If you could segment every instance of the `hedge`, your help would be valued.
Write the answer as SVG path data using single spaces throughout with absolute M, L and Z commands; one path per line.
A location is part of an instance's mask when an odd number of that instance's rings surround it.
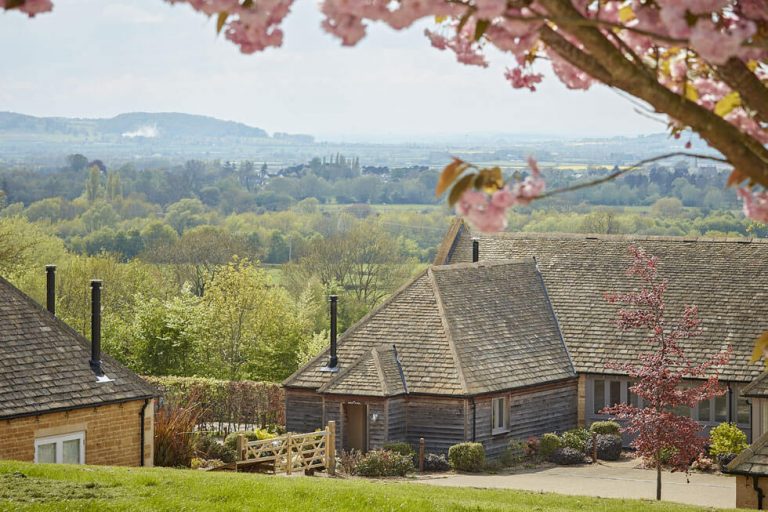
M 198 403 L 203 409 L 198 425 L 201 429 L 228 432 L 244 429 L 263 428 L 274 425 L 285 426 L 285 404 L 284 393 L 279 384 L 268 382 L 242 381 L 228 381 L 205 378 L 165 376 L 143 378 L 159 389 L 162 401 L 167 404 L 187 404 L 191 401 Z

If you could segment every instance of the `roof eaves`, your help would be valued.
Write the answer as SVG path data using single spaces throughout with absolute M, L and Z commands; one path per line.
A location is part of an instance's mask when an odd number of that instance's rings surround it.
M 766 432 L 756 441 L 746 449 L 744 450 L 725 467 L 725 473 L 749 475 L 758 475 L 762 476 L 766 474 L 762 472 L 753 472 L 735 469 L 742 464 L 748 463 L 749 459 L 757 454 L 768 442 L 768 432 Z
M 768 379 L 768 371 L 765 371 L 753 380 L 746 386 L 742 389 L 741 394 L 742 396 L 756 398 L 761 398 L 766 396 L 766 392 L 757 391 L 753 392 L 754 389 L 762 386 L 766 384 L 766 379 Z
M 433 273 L 433 269 L 429 267 L 428 272 L 429 280 L 434 292 L 438 311 L 445 334 L 455 365 L 462 391 L 465 394 L 469 394 L 469 390 L 465 376 L 450 328 L 449 322 L 446 316 L 444 307 L 438 285 Z

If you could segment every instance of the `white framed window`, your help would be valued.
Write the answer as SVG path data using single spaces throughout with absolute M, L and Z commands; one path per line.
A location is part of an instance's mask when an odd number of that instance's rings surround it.
M 81 464 L 85 464 L 85 432 L 70 433 L 72 434 L 42 437 L 35 439 L 35 455 L 34 459 L 35 463 Z
M 509 418 L 510 410 L 508 397 L 498 397 L 492 399 L 492 435 L 509 432 Z

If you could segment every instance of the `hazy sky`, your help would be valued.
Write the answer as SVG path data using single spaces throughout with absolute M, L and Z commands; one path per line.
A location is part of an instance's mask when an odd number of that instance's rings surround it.
M 267 130 L 308 133 L 323 139 L 371 139 L 378 135 L 392 137 L 499 132 L 556 135 L 627 135 L 662 131 L 664 127 L 635 113 L 631 102 L 601 86 L 587 92 L 569 91 L 552 78 L 535 93 L 511 89 L 502 76 L 508 56 L 493 56 L 491 68 L 483 69 L 459 65 L 451 54 L 432 49 L 423 34 L 424 25 L 400 33 L 376 25 L 356 48 L 345 48 L 319 27 L 320 15 L 313 0 L 298 0 L 285 25 L 286 37 L 283 48 L 246 56 L 222 37 L 216 37 L 213 22 L 185 5 L 171 6 L 160 0 L 56 0 L 54 12 L 30 20 L 15 11 L 0 14 L 0 109 L 42 116 L 105 117 L 128 111 L 174 111 L 208 115 L 247 123 Z

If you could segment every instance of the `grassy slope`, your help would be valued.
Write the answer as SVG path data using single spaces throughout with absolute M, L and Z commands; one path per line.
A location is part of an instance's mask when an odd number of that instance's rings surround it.
M 227 511 L 243 510 L 266 511 L 336 512 L 365 510 L 388 511 L 595 511 L 661 511 L 682 512 L 705 509 L 664 503 L 660 504 L 635 500 L 613 500 L 498 490 L 482 490 L 466 488 L 442 488 L 410 483 L 351 480 L 333 480 L 324 478 L 265 476 L 251 474 L 211 473 L 187 470 L 41 465 L 0 461 L 0 510 L 36 510 L 53 511 L 86 510 L 100 511 L 109 510 L 204 510 Z

